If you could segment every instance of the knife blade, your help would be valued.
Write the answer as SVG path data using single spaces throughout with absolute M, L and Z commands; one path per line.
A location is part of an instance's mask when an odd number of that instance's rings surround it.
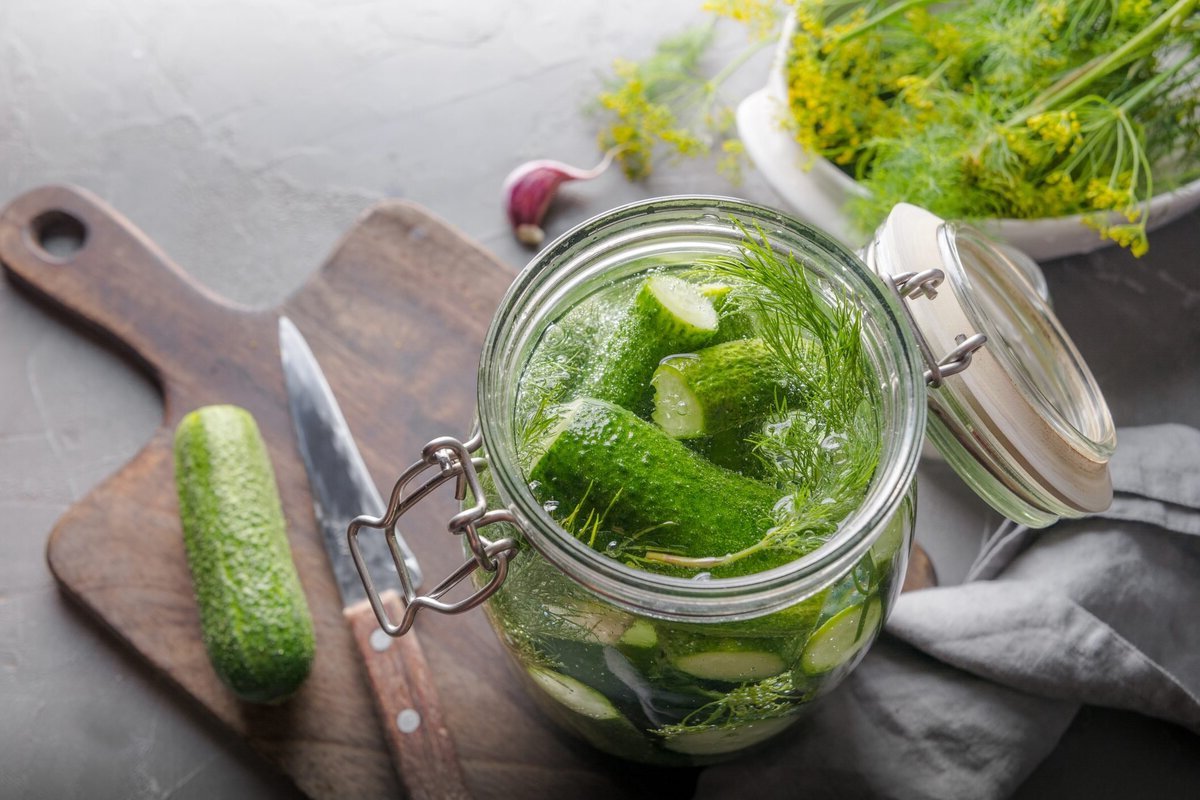
M 367 469 L 349 428 L 319 365 L 300 331 L 287 317 L 279 317 L 279 335 L 281 358 L 294 429 L 311 486 L 316 516 L 344 603 L 366 599 L 365 589 L 351 559 L 346 537 L 347 526 L 354 517 L 365 514 L 380 518 L 385 510 L 385 505 Z M 360 549 L 378 585 L 384 588 L 400 588 L 390 552 L 382 538 L 364 537 L 360 542 Z M 418 561 L 402 535 L 397 532 L 397 539 L 414 586 L 420 586 L 422 575 Z
M 279 317 L 280 354 L 294 431 L 310 484 L 315 514 L 344 605 L 343 611 L 360 654 L 401 783 L 411 798 L 469 798 L 453 741 L 443 721 L 433 675 L 414 630 L 394 640 L 381 630 L 349 552 L 345 531 L 351 519 L 363 513 L 381 517 L 386 508 L 365 465 L 331 389 L 301 332 L 287 317 Z M 359 536 L 359 545 L 377 587 L 401 585 L 381 531 L 378 537 Z M 402 614 L 401 598 L 393 589 L 380 592 L 389 613 L 396 619 Z M 398 533 L 404 560 L 415 582 L 420 580 L 419 564 Z

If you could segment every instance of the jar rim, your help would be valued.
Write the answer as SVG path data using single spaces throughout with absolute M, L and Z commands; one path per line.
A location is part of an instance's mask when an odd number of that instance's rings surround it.
M 561 571 L 610 602 L 634 612 L 674 620 L 706 621 L 747 619 L 779 610 L 808 596 L 842 574 L 867 552 L 905 497 L 914 478 L 926 424 L 924 369 L 918 348 L 892 292 L 856 255 L 827 235 L 775 209 L 725 196 L 685 195 L 649 199 L 623 205 L 578 224 L 538 253 L 512 283 L 492 320 L 481 355 L 478 384 L 479 423 L 488 462 L 501 497 L 521 524 L 529 544 Z M 518 463 L 508 391 L 515 398 L 515 381 L 530 343 L 520 336 L 555 314 L 545 306 L 566 271 L 582 269 L 614 248 L 628 248 L 667 235 L 710 237 L 727 245 L 743 241 L 743 230 L 758 228 L 774 247 L 788 247 L 811 272 L 810 256 L 821 256 L 820 268 L 854 292 L 873 328 L 886 338 L 888 347 L 874 348 L 883 362 L 873 364 L 891 414 L 881 420 L 882 456 L 865 498 L 821 547 L 780 567 L 743 576 L 699 581 L 634 569 L 588 546 L 566 533 L 535 498 Z

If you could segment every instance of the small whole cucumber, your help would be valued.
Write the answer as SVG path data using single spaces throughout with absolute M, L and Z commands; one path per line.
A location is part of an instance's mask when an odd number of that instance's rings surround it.
M 776 411 L 782 402 L 795 403 L 802 399 L 802 389 L 779 369 L 777 360 L 762 338 L 735 340 L 664 359 L 654 372 L 651 382 L 655 391 L 652 419 L 674 438 L 682 439 L 717 434 L 765 417 Z
M 771 525 L 778 492 L 771 486 L 715 466 L 625 408 L 590 398 L 582 398 L 557 409 L 558 418 L 535 448 L 539 454 L 529 473 L 529 479 L 538 483 L 539 499 L 556 502 L 561 513 L 568 514 L 579 505 L 588 507 L 575 515 L 580 521 L 588 516 L 588 509 L 604 519 L 601 526 L 642 544 L 693 557 L 719 557 L 758 543 Z
M 174 443 L 175 472 L 185 547 L 199 609 L 204 644 L 217 675 L 236 695 L 251 702 L 276 703 L 293 694 L 309 674 L 314 656 L 314 632 L 311 616 L 292 560 L 273 469 L 254 418 L 244 409 L 229 405 L 205 406 L 185 416 L 176 429 Z
M 717 332 L 718 320 L 711 301 L 694 285 L 674 277 L 659 274 L 647 278 L 639 288 L 630 306 L 594 361 L 594 367 L 582 386 L 582 394 L 627 408 L 642 416 L 649 416 L 651 403 L 649 382 L 659 362 L 668 355 L 690 352 L 708 342 Z

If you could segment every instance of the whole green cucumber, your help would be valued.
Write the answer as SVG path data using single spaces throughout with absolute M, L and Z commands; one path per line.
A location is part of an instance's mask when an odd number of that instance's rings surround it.
M 651 382 L 655 390 L 653 420 L 674 438 L 691 438 L 719 433 L 767 416 L 778 409 L 782 403 L 795 403 L 802 399 L 803 394 L 797 381 L 782 372 L 774 355 L 763 340 L 755 338 L 735 340 L 666 359 L 655 369 Z
M 579 508 L 575 518 L 582 522 L 590 512 L 603 518 L 601 528 L 648 547 L 690 557 L 718 557 L 744 549 L 761 540 L 772 524 L 772 513 L 779 493 L 768 485 L 718 467 L 626 409 L 597 399 L 582 398 L 555 410 L 558 416 L 539 445 L 528 478 L 536 482 L 539 499 L 557 502 L 561 517 Z M 608 546 L 608 541 L 593 543 L 598 550 Z
M 591 372 L 583 383 L 581 395 L 613 403 L 647 417 L 650 411 L 650 379 L 661 359 L 673 354 L 690 352 L 706 344 L 717 332 L 718 320 L 711 301 L 694 285 L 675 277 L 658 274 L 647 277 L 638 290 L 632 303 L 594 360 Z
M 277 703 L 295 692 L 309 674 L 314 656 L 313 622 L 291 557 L 273 468 L 252 414 L 234 405 L 200 407 L 183 418 L 176 429 L 174 443 L 176 482 L 187 557 L 200 614 L 203 640 L 211 662 L 219 678 L 240 697 L 252 702 Z

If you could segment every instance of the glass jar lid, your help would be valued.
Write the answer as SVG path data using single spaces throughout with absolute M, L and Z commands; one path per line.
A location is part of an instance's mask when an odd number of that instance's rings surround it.
M 1044 527 L 1063 517 L 1078 517 L 1106 509 L 1113 499 L 1108 461 L 1115 448 L 1115 428 L 1098 384 L 1044 297 L 1031 282 L 1025 255 L 997 244 L 971 227 L 948 222 L 916 206 L 901 204 L 895 207 L 862 254 L 870 267 L 897 288 L 930 361 L 928 398 L 930 440 L 965 481 L 999 513 L 1033 527 Z

